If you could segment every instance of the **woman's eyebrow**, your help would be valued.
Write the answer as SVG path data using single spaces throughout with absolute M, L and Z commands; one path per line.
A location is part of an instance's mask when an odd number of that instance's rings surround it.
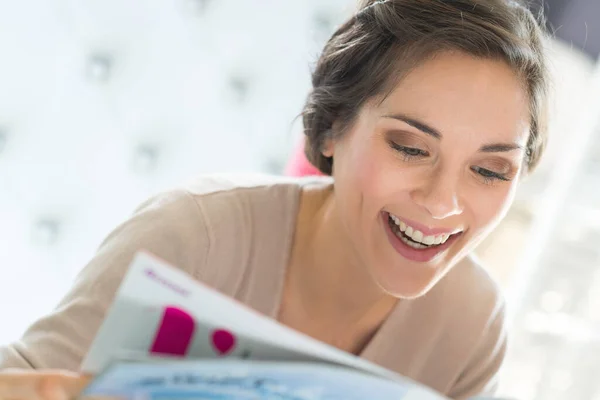
M 440 132 L 436 129 L 431 127 L 425 123 L 421 121 L 406 116 L 402 114 L 393 114 L 391 115 L 384 115 L 383 118 L 390 118 L 398 120 L 403 122 L 431 136 L 441 141 L 442 136 Z
M 524 147 L 516 143 L 495 143 L 482 146 L 479 151 L 488 153 L 503 152 L 509 152 L 515 150 L 522 150 Z
M 401 114 L 392 114 L 390 115 L 385 115 L 382 117 L 399 120 L 439 140 L 444 136 L 436 129 L 423 122 L 408 116 Z M 516 150 L 521 150 L 524 148 L 520 144 L 514 143 L 493 143 L 491 144 L 484 145 L 478 150 L 481 152 L 487 153 L 508 152 Z

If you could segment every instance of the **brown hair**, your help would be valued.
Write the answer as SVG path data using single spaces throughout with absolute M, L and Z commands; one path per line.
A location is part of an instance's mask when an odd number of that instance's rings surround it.
M 306 141 L 305 152 L 309 161 L 323 173 L 330 175 L 332 171 L 332 158 L 321 154 L 325 140 L 343 134 L 352 123 L 365 102 L 389 91 L 397 80 L 424 61 L 442 51 L 460 51 L 476 57 L 503 60 L 521 77 L 530 99 L 531 130 L 527 146 L 527 166 L 530 171 L 537 165 L 547 141 L 546 122 L 546 106 L 548 82 L 544 45 L 544 33 L 533 14 L 524 6 L 512 0 L 367 0 L 361 2 L 357 13 L 336 30 L 325 46 L 312 75 L 312 87 L 302 113 Z M 340 128 L 333 131 L 334 120 Z

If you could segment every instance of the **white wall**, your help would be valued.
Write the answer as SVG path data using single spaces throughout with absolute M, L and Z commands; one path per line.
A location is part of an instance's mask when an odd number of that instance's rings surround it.
M 70 283 L 74 273 L 87 261 L 103 236 L 148 195 L 205 171 L 279 171 L 298 131 L 294 119 L 302 107 L 309 83 L 309 69 L 323 41 L 342 17 L 350 1 L 254 1 L 74 0 L 0 0 L 0 314 L 4 322 L 0 331 L 0 343 L 17 337 L 29 322 L 52 307 Z

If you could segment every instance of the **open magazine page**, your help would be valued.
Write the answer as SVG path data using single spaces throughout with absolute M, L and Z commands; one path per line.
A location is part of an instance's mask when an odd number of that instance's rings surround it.
M 279 383 L 293 392 L 305 390 L 321 390 L 330 397 L 307 397 L 312 399 L 389 398 L 386 393 L 394 393 L 395 399 L 426 400 L 445 399 L 442 395 L 382 367 L 323 343 L 289 328 L 208 287 L 146 252 L 140 252 L 134 259 L 109 311 L 82 365 L 83 372 L 99 376 L 88 390 L 113 390 L 134 389 L 149 376 L 156 376 L 162 384 L 156 389 L 182 391 L 176 398 L 211 399 L 256 398 L 301 399 L 305 397 L 218 397 L 216 392 L 205 397 L 198 395 L 182 397 L 189 388 L 194 394 L 210 388 L 206 386 L 214 374 L 220 374 L 226 382 L 241 382 L 235 376 L 247 376 L 246 383 L 262 378 Z M 377 395 L 350 397 L 343 395 L 349 390 L 353 393 L 367 393 L 350 389 L 360 381 Z M 175 385 L 172 377 L 180 373 L 189 374 L 200 386 Z M 134 398 L 139 399 L 174 398 L 158 394 Z M 242 390 L 234 386 L 222 390 Z M 353 382 L 341 385 L 347 379 Z M 314 386 L 305 385 L 310 380 Z M 86 392 L 91 399 L 92 392 Z
M 83 372 L 93 374 L 100 372 L 112 361 L 119 358 L 125 352 L 169 354 L 192 358 L 237 358 L 276 361 L 316 361 L 344 365 L 394 380 L 404 380 L 400 376 L 375 364 L 330 346 L 287 327 L 261 314 L 201 283 L 194 280 L 186 274 L 146 252 L 140 252 L 134 259 L 99 330 L 82 365 Z
M 111 367 L 87 388 L 82 398 L 112 397 L 122 399 L 144 399 L 148 400 L 171 399 L 215 399 L 313 400 L 327 400 L 331 399 L 358 400 L 372 399 L 385 400 L 405 400 L 434 399 L 389 380 L 362 373 L 346 368 L 323 364 L 287 363 L 275 363 L 251 361 L 220 360 L 202 360 L 146 364 L 130 363 L 120 363 Z

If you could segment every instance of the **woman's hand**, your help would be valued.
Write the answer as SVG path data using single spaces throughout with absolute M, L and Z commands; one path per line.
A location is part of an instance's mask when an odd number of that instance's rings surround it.
M 0 371 L 0 400 L 64 400 L 73 399 L 80 393 L 91 378 L 67 371 L 57 370 L 32 370 L 8 369 Z

